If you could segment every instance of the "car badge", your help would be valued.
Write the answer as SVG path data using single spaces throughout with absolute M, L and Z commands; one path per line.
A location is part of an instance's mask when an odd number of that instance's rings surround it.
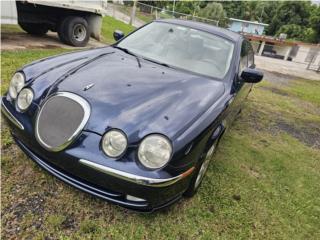
M 86 87 L 84 87 L 83 91 L 86 91 L 93 87 L 95 84 L 91 84 L 87 85 Z

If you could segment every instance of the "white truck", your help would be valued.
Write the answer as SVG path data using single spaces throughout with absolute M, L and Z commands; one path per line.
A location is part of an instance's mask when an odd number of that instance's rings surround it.
M 1 2 L 1 24 L 19 24 L 22 29 L 30 34 L 37 35 L 44 35 L 50 30 L 57 33 L 61 41 L 70 45 L 80 47 L 84 46 L 88 43 L 90 36 L 98 40 L 100 39 L 102 21 L 102 17 L 106 14 L 107 0 L 85 1 L 78 1 L 72 0 L 66 1 L 53 1 L 31 0 L 21 1 L 5 0 Z

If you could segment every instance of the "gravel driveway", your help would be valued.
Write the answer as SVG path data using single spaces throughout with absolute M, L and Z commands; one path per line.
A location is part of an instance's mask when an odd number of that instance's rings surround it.
M 67 48 L 74 49 L 75 47 L 67 45 L 61 42 L 60 41 L 57 35 L 57 33 L 51 32 L 44 36 L 33 36 L 24 32 L 1 32 L 1 50 L 14 50 L 34 48 L 42 48 L 46 49 L 57 48 Z M 96 40 L 91 38 L 87 46 L 85 46 L 90 48 L 94 47 L 98 47 L 106 45 Z

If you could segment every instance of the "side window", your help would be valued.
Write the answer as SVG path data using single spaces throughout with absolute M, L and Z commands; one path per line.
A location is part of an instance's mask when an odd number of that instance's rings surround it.
M 250 43 L 247 43 L 248 49 L 248 67 L 253 67 L 254 65 L 254 53 L 252 47 Z
M 248 66 L 248 50 L 246 41 L 243 41 L 242 43 L 241 50 L 240 67 L 239 71 L 241 72 L 244 68 Z

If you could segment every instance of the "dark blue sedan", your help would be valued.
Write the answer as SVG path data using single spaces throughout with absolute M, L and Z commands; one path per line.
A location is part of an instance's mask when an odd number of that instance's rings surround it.
M 144 26 L 126 37 L 118 30 L 113 35 L 118 42 L 111 46 L 51 57 L 34 62 L 18 70 L 12 78 L 8 92 L 2 99 L 2 111 L 8 121 L 14 140 L 27 155 L 42 167 L 58 178 L 79 189 L 117 204 L 130 208 L 143 211 L 150 211 L 167 206 L 183 196 L 193 196 L 200 185 L 219 140 L 241 109 L 241 105 L 250 91 L 253 83 L 259 82 L 264 75 L 255 69 L 253 50 L 250 43 L 239 34 L 206 24 L 179 20 L 158 20 Z

